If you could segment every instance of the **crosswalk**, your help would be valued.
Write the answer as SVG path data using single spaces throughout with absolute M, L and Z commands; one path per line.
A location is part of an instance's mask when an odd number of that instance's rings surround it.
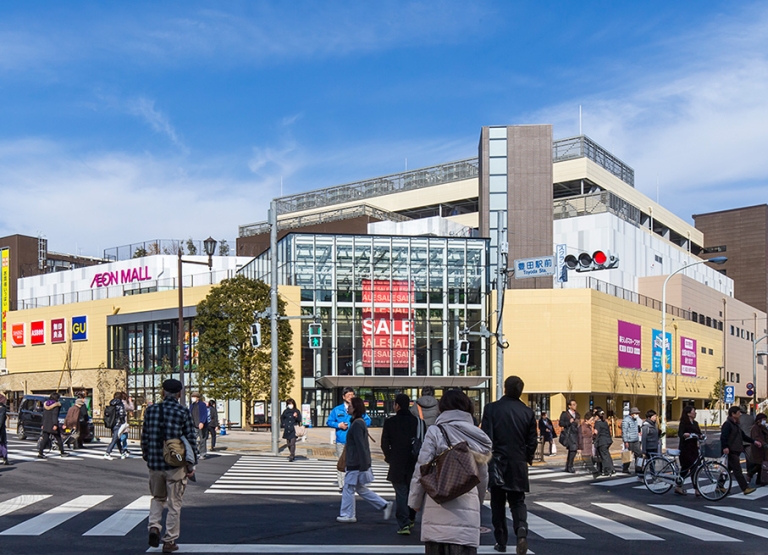
M 297 459 L 293 462 L 289 462 L 284 458 L 275 458 L 263 456 L 243 456 L 228 469 L 205 493 L 213 493 L 282 496 L 336 496 L 340 495 L 337 480 L 336 462 L 328 460 L 309 460 Z M 386 464 L 374 462 L 372 466 L 374 481 L 368 488 L 382 496 L 394 497 L 394 491 L 390 483 L 385 480 L 388 468 Z

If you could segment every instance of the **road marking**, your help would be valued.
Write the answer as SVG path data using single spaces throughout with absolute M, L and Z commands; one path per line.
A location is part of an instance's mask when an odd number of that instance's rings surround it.
M 736 515 L 757 520 L 764 522 L 768 522 L 768 515 L 763 514 L 755 512 L 751 510 L 747 510 L 738 508 L 721 506 L 708 506 L 707 508 L 716 510 L 728 513 L 732 515 Z
M 0 535 L 8 535 L 39 536 L 94 506 L 110 498 L 112 495 L 83 495 L 73 500 L 63 504 L 0 533 Z
M 216 553 L 239 554 L 293 553 L 304 554 L 358 554 L 363 553 L 375 555 L 420 555 L 424 553 L 424 545 L 298 545 L 285 544 L 179 544 L 179 553 Z M 481 546 L 477 550 L 478 554 L 491 554 L 495 553 L 493 546 Z M 148 548 L 147 553 L 160 553 L 162 548 Z M 528 554 L 534 555 L 529 549 Z
M 544 539 L 566 539 L 583 540 L 584 538 L 568 530 L 546 520 L 530 512 L 527 513 L 528 521 L 528 526 L 529 530 Z M 507 519 L 513 520 L 509 507 L 506 508 Z M 490 510 L 491 508 L 490 501 L 486 500 L 483 505 Z
M 596 481 L 600 479 L 600 476 L 596 477 L 590 474 L 588 475 L 583 475 L 572 477 L 560 479 L 553 480 L 553 482 L 562 483 L 575 483 L 589 481 Z M 602 477 L 604 479 L 608 477 Z
M 733 538 L 679 521 L 673 520 L 648 511 L 642 510 L 619 503 L 599 503 L 595 502 L 594 505 L 604 509 L 612 511 L 618 514 L 627 516 L 685 535 L 704 541 L 735 542 L 741 542 L 741 540 Z M 724 510 L 732 510 L 728 508 L 721 508 Z
M 537 474 L 532 476 L 529 476 L 529 480 L 534 480 L 544 478 L 568 477 L 572 477 L 574 476 L 570 473 L 555 471 L 548 473 Z
M 649 505 L 652 507 L 676 513 L 680 516 L 685 516 L 728 528 L 734 531 L 747 533 L 765 538 L 766 531 L 764 527 L 759 527 L 742 522 L 723 518 L 718 516 L 676 505 L 662 505 Z
M 638 483 L 638 477 L 629 477 L 627 478 L 623 478 L 615 479 L 599 482 L 591 484 L 597 486 L 602 486 L 606 487 L 622 485 L 633 483 Z M 643 485 L 640 487 L 645 488 L 645 486 Z
M 153 496 L 147 495 L 139 498 L 86 532 L 83 536 L 125 536 L 144 520 L 149 516 L 150 502 Z
M 0 503 L 0 517 L 23 508 L 37 502 L 51 497 L 51 495 L 21 495 L 19 496 Z
M 768 487 L 764 487 L 760 488 L 756 491 L 748 495 L 743 495 L 743 494 L 737 484 L 733 484 L 732 488 L 731 493 L 728 497 L 730 499 L 736 499 L 748 501 L 752 501 L 768 496 Z M 738 495 L 734 495 L 734 490 L 737 490 Z
M 625 540 L 640 541 L 664 541 L 662 538 L 646 533 L 631 527 L 575 507 L 566 503 L 556 502 L 535 502 L 539 505 L 574 519 Z

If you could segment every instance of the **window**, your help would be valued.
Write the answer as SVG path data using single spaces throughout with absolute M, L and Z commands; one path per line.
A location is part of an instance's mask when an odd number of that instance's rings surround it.
M 719 331 L 723 331 L 723 323 L 722 321 L 718 321 L 718 329 Z
M 701 349 L 702 354 L 706 354 L 706 348 L 702 346 Z
M 705 324 L 705 316 L 703 314 L 699 314 L 699 323 L 703 325 Z
M 736 383 L 740 383 L 740 375 L 738 372 L 736 375 Z
M 712 322 L 711 317 L 706 317 L 706 324 L 704 324 L 708 327 L 710 327 L 712 326 Z
M 734 336 L 734 327 L 732 324 L 730 327 L 730 335 Z
M 654 255 L 655 261 L 660 264 L 663 263 L 663 259 L 662 257 L 658 255 Z
M 698 320 L 698 313 L 692 311 L 691 316 L 692 314 L 692 321 L 697 322 Z
M 709 348 L 711 349 L 708 349 L 708 353 L 709 355 L 713 355 L 713 349 Z

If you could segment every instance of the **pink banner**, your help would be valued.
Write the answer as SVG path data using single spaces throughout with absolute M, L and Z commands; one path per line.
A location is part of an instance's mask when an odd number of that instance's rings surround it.
M 413 301 L 413 286 L 410 282 L 401 280 L 363 280 L 362 285 L 363 292 L 362 300 L 365 305 L 363 312 L 362 332 L 363 366 L 409 368 L 414 352 L 415 340 L 412 311 L 409 307 Z
M 681 375 L 697 377 L 697 340 L 681 336 L 680 341 L 680 371 Z
M 618 321 L 618 366 L 622 368 L 641 369 L 642 365 L 641 348 L 641 326 L 627 322 L 622 321 Z

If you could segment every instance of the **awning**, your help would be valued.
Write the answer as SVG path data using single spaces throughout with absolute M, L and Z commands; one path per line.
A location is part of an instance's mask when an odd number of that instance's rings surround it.
M 480 386 L 490 380 L 490 376 L 373 376 L 361 375 L 359 376 L 327 376 L 317 379 L 317 383 L 320 387 L 328 389 L 339 387 L 366 387 L 377 388 L 388 387 L 411 388 L 421 388 L 425 386 L 431 386 L 441 388 L 451 387 L 468 388 Z

